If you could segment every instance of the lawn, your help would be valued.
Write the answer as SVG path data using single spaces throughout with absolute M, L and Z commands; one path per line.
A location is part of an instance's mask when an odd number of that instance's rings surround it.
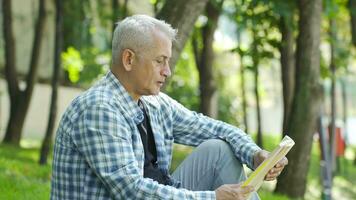
M 0 149 L 0 199 L 13 200 L 31 199 L 36 200 L 49 199 L 51 166 L 50 165 L 44 166 L 38 165 L 38 154 L 39 150 L 37 147 L 25 148 L 17 148 L 7 145 L 1 144 Z M 336 175 L 334 179 L 334 183 L 333 192 L 335 199 L 341 200 L 352 199 L 356 199 L 356 187 L 353 186 L 356 184 L 356 168 L 352 164 L 351 160 L 343 159 L 341 172 Z M 319 168 L 319 156 L 318 145 L 314 144 L 310 169 L 308 175 L 308 179 L 307 192 L 305 196 L 306 200 L 320 199 L 321 188 L 319 178 L 320 171 Z M 276 195 L 271 192 L 275 186 L 275 182 L 269 182 L 264 184 L 259 192 L 262 200 L 284 200 L 288 199 L 287 197 Z M 171 171 L 173 171 L 185 157 L 188 153 L 192 151 L 192 148 L 180 145 L 175 145 Z M 266 148 L 270 150 L 278 143 L 279 138 L 269 136 L 264 139 Z M 349 149 L 348 153 L 349 157 L 353 157 L 354 150 Z

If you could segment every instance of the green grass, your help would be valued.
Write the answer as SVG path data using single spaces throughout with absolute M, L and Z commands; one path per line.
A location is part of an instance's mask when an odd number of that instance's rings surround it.
M 23 199 L 27 200 L 36 200 L 49 199 L 51 166 L 40 166 L 38 163 L 39 149 L 28 143 L 22 141 L 23 146 L 32 148 L 18 148 L 7 145 L 0 145 L 0 199 L 13 200 Z M 351 155 L 348 159 L 343 159 L 341 162 L 343 167 L 339 173 L 335 176 L 334 181 L 333 194 L 339 200 L 356 199 L 356 187 L 353 186 L 356 184 L 356 167 L 353 167 L 351 159 L 355 155 Z M 304 199 L 312 200 L 320 199 L 321 187 L 319 177 L 320 173 L 319 166 L 319 154 L 318 145 L 314 143 L 311 159 L 311 163 L 308 176 L 307 192 Z M 277 195 L 272 192 L 275 186 L 275 182 L 264 183 L 259 193 L 262 200 L 289 200 L 286 196 Z M 193 149 L 193 148 L 175 144 L 171 170 L 172 172 L 179 164 Z M 273 149 L 280 139 L 280 137 L 272 136 L 268 136 L 264 138 L 265 148 L 269 150 Z M 355 147 L 353 150 L 349 149 L 350 154 L 356 151 Z
M 21 149 L 14 147 L 6 145 L 0 145 L 0 181 L 1 185 L 0 190 L 0 199 L 12 200 L 27 199 L 49 199 L 50 181 L 50 173 L 51 169 L 50 166 L 41 166 L 37 163 L 39 150 L 37 148 L 25 149 L 21 148 Z

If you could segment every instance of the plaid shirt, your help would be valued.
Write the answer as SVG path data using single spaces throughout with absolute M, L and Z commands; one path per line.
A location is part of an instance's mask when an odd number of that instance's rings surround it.
M 205 199 L 215 199 L 215 191 L 192 191 L 177 187 L 177 183 L 173 186 L 167 186 L 159 184 L 151 179 L 143 178 L 144 152 L 137 125 L 143 120 L 143 113 L 137 104 L 130 96 L 113 74 L 110 72 L 94 86 L 74 100 L 66 111 L 62 118 L 57 132 L 54 150 L 53 167 L 51 193 L 51 199 L 69 200 L 78 199 Z M 251 139 L 239 129 L 227 124 L 190 111 L 174 100 L 161 92 L 158 96 L 145 96 L 140 98 L 147 108 L 156 144 L 158 164 L 159 168 L 168 171 L 171 162 L 173 142 L 194 146 L 198 145 L 207 139 L 218 138 L 225 140 L 231 145 L 236 156 L 241 162 L 247 164 L 251 169 L 253 161 L 253 154 L 260 149 Z

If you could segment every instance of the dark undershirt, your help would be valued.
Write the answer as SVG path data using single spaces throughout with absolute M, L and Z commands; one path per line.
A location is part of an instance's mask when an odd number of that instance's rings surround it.
M 157 159 L 157 154 L 156 147 L 152 130 L 147 113 L 146 109 L 144 107 L 143 103 L 139 100 L 138 104 L 144 114 L 144 118 L 143 122 L 137 125 L 138 128 L 140 133 L 142 142 L 144 149 L 145 160 L 144 163 L 144 177 L 146 178 L 150 178 L 156 181 L 161 184 L 167 185 L 171 185 L 171 181 L 168 175 L 162 170 L 158 168 Z

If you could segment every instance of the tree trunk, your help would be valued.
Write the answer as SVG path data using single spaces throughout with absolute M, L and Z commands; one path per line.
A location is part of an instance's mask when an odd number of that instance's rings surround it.
M 259 75 L 258 62 L 254 62 L 254 90 L 256 101 L 256 105 L 257 123 L 257 145 L 263 148 L 262 128 L 261 110 L 260 105 L 259 87 Z
M 356 0 L 349 0 L 348 4 L 350 15 L 351 21 L 350 19 L 351 24 L 351 28 L 352 40 L 353 45 L 356 46 Z
M 160 11 L 156 17 L 160 19 L 164 20 L 178 30 L 177 41 L 174 42 L 172 52 L 172 56 L 169 63 L 171 68 L 172 72 L 174 72 L 175 65 L 185 44 L 189 37 L 193 29 L 195 21 L 202 12 L 207 4 L 208 0 L 183 0 L 177 1 L 167 0 Z
M 22 99 L 23 94 L 24 93 L 20 91 L 16 97 L 10 98 L 10 113 L 9 120 L 7 124 L 7 127 L 4 139 L 3 140 L 4 143 L 9 143 L 18 146 L 20 142 L 21 136 L 22 131 L 25 118 L 25 114 L 23 112 L 26 108 L 26 102 L 25 104 L 23 97 Z
M 112 36 L 113 34 L 113 33 L 116 27 L 116 24 L 119 19 L 119 4 L 118 0 L 112 0 L 111 4 L 112 2 Z
M 43 165 L 47 164 L 47 160 L 52 144 L 52 140 L 57 112 L 57 105 L 58 87 L 58 83 L 61 66 L 62 39 L 63 38 L 62 29 L 62 21 L 63 17 L 62 6 L 62 0 L 56 0 L 56 13 L 55 34 L 55 38 L 54 59 L 54 63 L 52 79 L 51 85 L 52 87 L 51 103 L 50 106 L 49 119 L 46 132 L 45 137 L 42 143 L 40 154 L 40 158 L 39 163 Z
M 128 0 L 124 0 L 124 3 L 122 7 L 122 19 L 126 18 L 128 15 Z
M 206 7 L 206 11 L 208 19 L 206 25 L 202 28 L 201 33 L 202 42 L 203 46 L 201 51 L 197 52 L 198 50 L 196 43 L 193 43 L 197 67 L 199 71 L 200 95 L 200 112 L 204 114 L 213 118 L 217 118 L 218 112 L 218 97 L 216 85 L 213 74 L 213 70 L 214 52 L 213 48 L 214 34 L 217 27 L 218 20 L 221 8 L 222 2 L 218 7 L 209 2 Z M 197 37 L 192 39 L 198 39 Z
M 331 92 L 330 96 L 331 108 L 331 114 L 330 118 L 331 118 L 330 124 L 329 135 L 330 157 L 332 172 L 334 173 L 336 169 L 336 127 L 335 123 L 336 113 L 336 100 L 335 85 L 336 77 L 335 73 L 336 69 L 335 62 L 335 43 L 336 45 L 335 21 L 334 19 L 330 19 L 330 28 L 329 32 L 330 38 L 330 58 L 331 56 L 330 61 L 331 83 Z
M 262 128 L 262 124 L 261 113 L 260 105 L 259 86 L 259 61 L 260 63 L 259 58 L 256 39 L 258 36 L 256 35 L 256 31 L 253 27 L 252 30 L 253 34 L 252 51 L 252 61 L 254 76 L 254 91 L 256 102 L 256 106 L 257 126 L 257 145 L 263 148 Z
M 244 129 L 245 133 L 249 133 L 248 119 L 247 112 L 247 100 L 246 96 L 245 79 L 245 67 L 243 63 L 243 59 L 246 53 L 241 47 L 242 47 L 241 42 L 241 36 L 242 28 L 240 27 L 238 27 L 236 31 L 237 35 L 237 39 L 238 47 L 237 47 L 240 58 L 240 81 L 241 93 L 242 103 L 243 117 Z M 239 8 L 237 7 L 239 6 L 236 1 L 235 2 L 235 8 Z M 239 13 L 235 14 L 237 15 L 241 14 Z
M 288 155 L 289 163 L 287 167 L 281 175 L 277 184 L 276 191 L 287 195 L 291 197 L 303 198 L 306 188 L 306 179 L 309 166 L 313 134 L 316 130 L 317 119 L 319 111 L 319 105 L 321 101 L 320 70 L 320 31 L 322 4 L 322 0 L 298 0 L 298 7 L 300 15 L 299 20 L 299 34 L 297 44 L 296 71 L 296 85 L 293 100 L 293 106 L 291 111 L 290 118 L 287 128 L 287 133 L 296 143 L 294 147 Z
M 292 25 L 289 23 L 293 20 L 284 18 L 286 17 L 281 17 L 280 22 L 280 30 L 282 37 L 280 51 L 281 59 L 280 57 L 281 64 L 283 95 L 283 104 L 284 108 L 283 123 L 283 127 L 282 136 L 286 135 L 288 121 L 292 104 L 293 94 L 294 90 L 295 74 L 295 68 L 294 53 L 293 46 L 294 42 Z
M 242 101 L 243 117 L 243 121 L 245 129 L 244 129 L 246 133 L 249 133 L 248 123 L 247 116 L 247 101 L 246 97 L 245 80 L 245 68 L 242 61 L 244 56 L 241 52 L 240 57 L 240 79 L 241 95 Z
M 63 34 L 63 49 L 67 49 L 69 47 L 73 47 L 80 50 L 81 49 L 91 45 L 89 34 L 90 19 L 87 18 L 87 8 L 90 7 L 90 1 L 86 0 L 77 0 L 73 1 L 69 0 L 65 0 L 63 3 L 63 15 L 67 17 L 63 17 L 63 32 L 67 34 Z M 71 80 L 66 80 L 68 84 Z
M 10 98 L 10 116 L 3 142 L 7 143 L 11 143 L 15 145 L 19 145 L 22 133 L 23 124 L 27 113 L 36 79 L 41 44 L 45 21 L 46 12 L 45 11 L 45 0 L 40 0 L 39 3 L 38 19 L 36 24 L 29 70 L 26 80 L 26 87 L 24 91 L 20 91 L 16 73 L 15 56 L 15 41 L 12 29 L 12 11 L 11 0 L 3 0 L 3 6 L 4 24 L 3 22 L 5 41 L 5 57 L 6 61 L 5 68 L 8 85 L 8 89 Z

